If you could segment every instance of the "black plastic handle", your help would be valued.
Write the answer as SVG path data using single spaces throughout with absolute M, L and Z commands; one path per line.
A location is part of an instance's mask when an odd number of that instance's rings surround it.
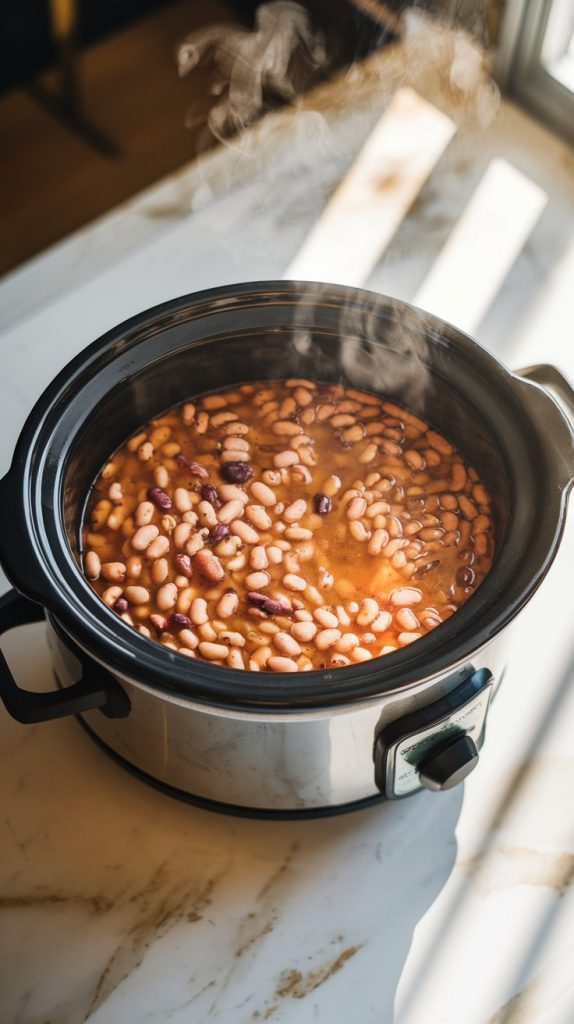
M 23 724 L 29 724 L 47 721 L 99 708 L 106 716 L 115 718 L 126 717 L 130 710 L 129 699 L 114 678 L 97 664 L 84 661 L 80 658 L 82 665 L 82 678 L 70 687 L 48 692 L 33 692 L 19 688 L 0 650 L 0 698 L 11 716 Z M 11 590 L 0 599 L 0 635 L 15 627 L 41 621 L 45 618 L 42 606 Z

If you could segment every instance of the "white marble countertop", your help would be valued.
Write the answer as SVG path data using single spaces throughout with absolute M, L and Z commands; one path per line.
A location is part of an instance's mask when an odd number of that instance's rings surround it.
M 444 794 L 425 794 L 335 819 L 294 823 L 252 821 L 211 814 L 171 800 L 126 774 L 95 747 L 73 720 L 24 728 L 0 713 L 0 1024 L 202 1024 L 207 1021 L 348 1024 L 568 1024 L 574 1020 L 572 969 L 574 910 L 574 832 L 573 811 L 574 643 L 572 637 L 574 522 L 570 515 L 559 556 L 547 579 L 517 621 L 509 667 L 491 716 L 481 763 L 464 785 Z M 324 160 L 320 176 L 293 173 L 287 146 L 218 195 L 207 187 L 216 164 L 202 166 L 199 204 L 197 168 L 190 168 L 54 249 L 0 284 L 3 313 L 0 473 L 6 470 L 14 443 L 33 401 L 59 368 L 77 351 L 122 318 L 173 295 L 230 281 L 282 276 L 372 119 L 371 110 L 355 119 L 356 136 L 347 151 L 334 134 L 336 158 Z M 474 334 L 512 366 L 553 360 L 574 377 L 571 325 L 574 163 L 571 152 L 509 104 L 488 131 L 460 130 L 367 284 L 407 300 L 414 297 L 491 159 L 504 157 L 547 192 L 547 205 Z M 20 682 L 32 690 L 52 687 L 44 627 L 32 626 L 7 633 L 1 644 Z M 194 211 L 173 213 L 174 200 L 196 198 Z

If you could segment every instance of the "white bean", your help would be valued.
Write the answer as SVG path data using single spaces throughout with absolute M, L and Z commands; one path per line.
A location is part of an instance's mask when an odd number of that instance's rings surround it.
M 290 449 L 288 449 L 274 455 L 273 459 L 273 463 L 276 468 L 285 468 L 296 465 L 298 463 L 299 459 L 297 452 Z
M 323 651 L 337 643 L 341 638 L 341 630 L 328 628 L 322 630 L 317 633 L 314 639 L 314 643 L 318 650 Z
M 317 633 L 317 627 L 312 621 L 296 621 L 291 628 L 291 634 L 298 641 L 305 643 L 311 641 Z
M 256 571 L 249 574 L 245 577 L 245 584 L 249 590 L 256 591 L 263 589 L 269 585 L 271 580 L 269 574 L 264 571 Z
M 370 624 L 372 631 L 376 633 L 386 631 L 390 626 L 392 622 L 392 616 L 390 612 L 384 610 L 379 612 L 375 619 Z
M 336 615 L 332 612 L 325 608 L 317 608 L 313 613 L 315 620 L 324 627 L 329 628 L 337 628 L 339 624 L 339 621 Z
M 157 538 L 159 534 L 159 530 L 157 526 L 153 524 L 149 524 L 141 527 L 135 532 L 131 539 L 132 548 L 137 551 L 145 551 L 151 542 Z
M 371 652 L 360 646 L 356 646 L 353 650 L 351 654 L 352 661 L 359 662 L 370 660 L 372 657 Z
M 190 608 L 189 616 L 194 624 L 198 626 L 202 625 L 208 622 L 207 603 L 203 598 L 196 597 L 192 602 Z M 219 611 L 218 614 L 222 614 Z
M 248 504 L 245 509 L 246 516 L 249 520 L 257 529 L 264 530 L 270 529 L 272 525 L 272 521 L 265 509 L 265 507 L 261 505 L 250 505 Z
M 298 672 L 298 667 L 295 661 L 287 657 L 279 656 L 270 656 L 267 661 L 267 665 L 273 672 Z
M 182 487 L 177 487 L 174 492 L 174 504 L 177 510 L 181 513 L 183 513 L 191 510 L 192 506 L 192 502 L 188 490 Z
M 202 656 L 203 657 L 209 660 L 223 660 L 227 658 L 229 654 L 229 648 L 225 645 L 210 641 L 201 641 L 199 644 L 199 651 Z
M 231 532 L 236 535 L 247 544 L 257 545 L 260 539 L 257 531 L 247 523 L 242 520 L 236 519 L 230 526 Z
M 223 505 L 216 516 L 222 524 L 228 524 L 242 515 L 244 509 L 243 502 L 238 499 L 232 499 L 232 500 Z
M 364 515 L 367 507 L 367 502 L 365 498 L 361 496 L 357 496 L 352 498 L 347 506 L 346 511 L 347 518 L 350 520 L 358 520 Z
M 238 596 L 235 591 L 229 590 L 220 599 L 216 607 L 216 612 L 219 617 L 223 619 L 230 617 L 237 611 L 238 605 Z
M 294 637 L 285 632 L 277 632 L 273 637 L 273 643 L 281 653 L 291 657 L 297 657 L 301 652 L 301 647 Z
M 404 631 L 399 634 L 397 638 L 398 642 L 400 646 L 405 646 L 409 644 L 422 637 L 421 633 L 414 631 Z
M 288 590 L 297 591 L 303 591 L 306 589 L 307 585 L 306 581 L 301 577 L 293 573 L 287 573 L 282 580 L 283 584 Z
M 101 562 L 100 558 L 95 551 L 88 551 L 84 557 L 84 568 L 86 576 L 91 580 L 95 580 L 99 578 L 101 570 Z
M 178 594 L 178 590 L 174 583 L 167 583 L 162 586 L 157 593 L 156 598 L 156 604 L 160 611 L 164 612 L 173 608 L 177 600 Z
M 277 497 L 272 489 L 261 481 L 256 481 L 251 486 L 250 490 L 253 497 L 260 504 L 266 507 L 274 506 L 277 502 Z
M 136 508 L 134 518 L 137 527 L 147 526 L 152 521 L 155 511 L 155 506 L 150 501 L 142 501 Z
M 296 522 L 304 516 L 307 510 L 307 502 L 303 499 L 298 499 L 284 509 L 283 517 L 287 523 L 292 523 Z
M 361 626 L 366 626 L 371 624 L 377 616 L 380 610 L 377 601 L 372 598 L 366 598 L 361 601 L 359 612 L 356 617 L 357 624 Z
M 403 587 L 392 591 L 390 595 L 390 603 L 397 607 L 410 607 L 420 602 L 422 598 L 422 594 L 421 591 L 413 587 Z
M 249 497 L 246 492 L 236 485 L 230 484 L 222 484 L 217 487 L 220 497 L 226 502 L 231 501 L 236 499 L 241 501 L 244 504 L 248 503 Z

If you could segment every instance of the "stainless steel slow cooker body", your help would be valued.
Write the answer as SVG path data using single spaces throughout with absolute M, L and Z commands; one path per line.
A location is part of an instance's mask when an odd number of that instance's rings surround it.
M 0 558 L 17 591 L 0 600 L 0 631 L 46 616 L 58 689 L 41 695 L 20 690 L 0 654 L 0 695 L 10 713 L 23 722 L 77 714 L 91 735 L 126 766 L 171 793 L 220 808 L 274 815 L 332 813 L 379 799 L 405 796 L 422 786 L 445 788 L 461 780 L 475 764 L 484 736 L 488 709 L 503 672 L 507 628 L 544 577 L 558 549 L 574 467 L 573 431 L 560 407 L 540 383 L 554 385 L 573 409 L 573 391 L 552 367 L 532 368 L 533 383 L 514 375 L 457 329 L 405 304 L 363 291 L 310 283 L 274 282 L 231 286 L 176 299 L 131 319 L 93 344 L 65 368 L 40 399 L 22 432 L 10 471 L 0 483 Z M 494 493 L 498 552 L 492 572 L 464 607 L 434 632 L 400 652 L 347 668 L 293 675 L 241 672 L 189 660 L 138 635 L 103 605 L 78 570 L 79 526 L 89 486 L 112 450 L 144 421 L 190 396 L 239 382 L 291 376 L 348 383 L 401 401 L 459 442 Z

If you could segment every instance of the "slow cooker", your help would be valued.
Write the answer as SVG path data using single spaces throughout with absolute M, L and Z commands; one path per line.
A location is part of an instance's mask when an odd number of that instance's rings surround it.
M 34 407 L 20 436 L 10 470 L 0 483 L 0 561 L 15 588 L 0 601 L 0 631 L 46 618 L 56 684 L 52 691 L 39 693 L 21 690 L 0 654 L 0 695 L 9 713 L 25 724 L 75 714 L 89 734 L 123 765 L 169 793 L 220 810 L 280 817 L 326 814 L 360 807 L 377 800 L 401 798 L 423 787 L 442 790 L 460 782 L 476 764 L 486 730 L 488 712 L 503 675 L 509 627 L 544 578 L 558 550 L 574 475 L 574 432 L 551 388 L 574 413 L 574 392 L 555 368 L 541 365 L 514 374 L 458 329 L 402 302 L 364 291 L 313 283 L 265 282 L 229 286 L 174 299 L 126 321 L 89 346 L 60 373 Z M 380 393 L 411 408 L 460 445 L 494 494 L 497 553 L 491 573 L 464 606 L 433 632 L 400 651 L 347 667 L 301 674 L 239 671 L 188 659 L 137 634 L 102 603 L 79 570 L 80 523 L 89 488 L 110 453 L 146 420 L 191 396 L 241 382 L 292 376 L 343 383 Z

